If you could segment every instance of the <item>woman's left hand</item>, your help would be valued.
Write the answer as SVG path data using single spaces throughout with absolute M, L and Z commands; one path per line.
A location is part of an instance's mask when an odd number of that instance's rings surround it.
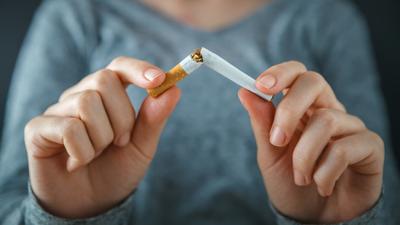
M 276 108 L 269 102 L 265 101 L 248 91 L 243 89 L 239 90 L 239 98 L 249 114 L 258 147 L 257 156 L 258 162 L 270 200 L 275 208 L 282 214 L 302 222 L 323 223 L 335 223 L 350 220 L 364 213 L 376 203 L 381 194 L 384 158 L 384 144 L 380 137 L 368 129 L 360 119 L 347 113 L 344 107 L 337 99 L 330 86 L 320 74 L 307 70 L 304 65 L 298 62 L 290 61 L 272 67 L 259 76 L 256 83 L 257 88 L 267 94 L 273 95 L 282 91 L 285 96 Z

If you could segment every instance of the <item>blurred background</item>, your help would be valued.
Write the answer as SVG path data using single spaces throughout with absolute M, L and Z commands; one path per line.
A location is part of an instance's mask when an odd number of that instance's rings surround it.
M 400 165 L 400 100 L 400 75 L 399 71 L 400 63 L 400 9 L 398 1 L 394 0 L 353 0 L 355 3 L 364 14 L 370 27 L 372 41 L 381 77 L 381 85 L 387 104 L 391 127 L 392 140 L 398 161 Z M 26 32 L 36 8 L 40 5 L 41 0 L 0 0 L 0 102 L 0 135 L 3 122 L 5 102 L 7 95 L 8 87 L 18 53 Z

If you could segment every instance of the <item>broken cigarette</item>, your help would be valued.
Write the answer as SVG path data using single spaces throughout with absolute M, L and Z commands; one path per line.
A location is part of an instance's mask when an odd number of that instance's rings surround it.
M 149 89 L 147 89 L 148 94 L 153 97 L 157 97 L 173 86 L 188 75 L 196 70 L 202 65 L 203 61 L 202 55 L 201 54 L 200 49 L 196 49 L 193 53 L 185 58 L 178 64 L 169 71 L 166 74 L 166 76 L 164 82 L 159 86 L 155 88 Z
M 231 64 L 216 54 L 207 49 L 203 47 L 203 48 L 195 50 L 192 54 L 188 56 L 184 59 L 176 66 L 166 73 L 166 77 L 163 83 L 158 87 L 147 90 L 149 95 L 153 97 L 157 97 L 167 90 L 173 86 L 178 82 L 183 79 L 189 74 L 193 72 L 199 68 L 203 64 L 237 84 L 242 87 L 256 94 L 266 100 L 271 102 L 272 96 L 263 93 L 256 88 L 254 79 Z

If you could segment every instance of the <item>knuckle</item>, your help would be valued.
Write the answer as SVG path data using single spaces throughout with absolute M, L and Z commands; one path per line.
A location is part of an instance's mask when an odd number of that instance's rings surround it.
M 57 103 L 55 104 L 54 104 L 48 107 L 43 113 L 43 115 L 47 116 L 52 115 L 53 115 L 53 112 L 54 108 L 59 104 Z
M 107 147 L 114 139 L 114 133 L 112 129 L 110 128 L 111 129 L 106 129 L 105 132 L 105 136 L 104 138 L 105 142 L 103 147 Z
M 37 137 L 41 135 L 37 135 L 36 131 L 36 127 L 37 125 L 35 123 L 36 118 L 35 118 L 28 122 L 24 128 L 24 140 L 26 144 L 26 152 L 31 155 L 36 156 L 40 156 L 40 149 L 37 147 L 40 146 L 40 142 Z
M 33 139 L 35 131 L 36 126 L 36 122 L 37 118 L 36 117 L 32 119 L 25 125 L 24 130 L 24 135 L 26 140 L 30 142 Z
M 79 96 L 76 103 L 79 113 L 86 114 L 87 114 L 94 111 L 92 110 L 99 107 L 96 107 L 100 104 L 102 104 L 101 102 L 101 100 L 102 102 L 100 94 L 96 91 L 92 90 L 86 90 L 80 95 Z
M 336 101 L 336 105 L 337 109 L 343 112 L 347 112 L 346 108 L 344 104 L 338 101 Z
M 296 150 L 293 154 L 293 165 L 294 169 L 298 171 L 303 174 L 306 174 L 308 171 L 308 163 L 309 163 L 307 159 L 301 155 L 301 154 L 298 150 L 296 153 Z
M 377 149 L 381 149 L 383 153 L 385 146 L 383 139 L 376 133 L 372 131 L 368 131 L 370 130 L 367 131 L 370 139 L 374 141 L 373 142 L 377 145 L 376 146 Z
M 128 111 L 128 115 L 125 117 L 124 122 L 125 123 L 123 123 L 126 128 L 126 129 L 130 129 L 133 126 L 135 118 L 133 117 L 135 117 L 135 113 L 133 109 L 131 109 Z
M 289 64 L 297 68 L 299 69 L 297 70 L 306 71 L 307 71 L 307 69 L 305 65 L 301 62 L 295 60 L 291 60 L 287 62 Z
M 99 93 L 97 91 L 91 90 L 86 90 L 79 96 L 78 101 L 78 108 L 80 109 L 84 109 L 94 104 L 101 102 L 101 98 Z
M 34 123 L 35 118 L 32 119 L 28 122 L 26 124 L 24 128 L 24 132 L 27 133 L 25 132 L 30 132 L 32 129 L 33 131 Z
M 274 65 L 269 68 L 268 71 L 273 73 L 280 74 L 284 72 L 285 70 L 285 66 L 281 64 L 277 64 L 279 65 Z
M 284 62 L 280 64 L 275 65 L 269 68 L 269 72 L 275 73 L 279 74 L 295 70 L 297 72 L 303 73 L 307 71 L 307 69 L 305 65 L 298 61 L 292 60 L 290 61 Z
M 97 75 L 98 74 L 101 76 L 105 75 L 103 76 L 109 76 L 114 74 L 114 72 L 112 70 L 104 68 L 105 69 L 100 69 L 102 70 L 97 71 Z
M 356 123 L 358 124 L 360 128 L 365 129 L 367 128 L 364 122 L 363 121 L 363 120 L 356 116 L 351 115 L 352 118 L 353 116 L 355 123 Z
M 62 102 L 63 101 L 69 97 L 72 93 L 69 92 L 69 89 L 68 89 L 62 93 L 59 97 L 57 101 L 58 101 L 58 103 Z
M 65 137 L 67 138 L 75 135 L 79 135 L 81 133 L 82 129 L 85 129 L 84 125 L 82 121 L 76 118 L 69 118 L 65 120 L 64 128 L 63 132 Z
M 135 122 L 135 112 L 133 108 L 134 107 L 128 107 L 130 108 L 126 108 L 122 113 L 121 111 L 121 117 L 117 118 L 119 119 L 115 121 L 115 129 L 116 127 L 115 134 L 116 132 L 115 137 L 116 137 L 126 132 L 131 130 Z M 143 120 L 146 121 L 146 115 L 143 114 L 142 117 Z
M 134 124 L 133 119 L 129 119 L 129 121 L 126 117 L 126 120 L 120 122 L 118 128 L 114 130 L 115 134 L 113 134 L 113 139 L 121 137 L 123 135 L 128 132 L 131 132 L 132 129 Z M 146 120 L 146 118 L 143 119 Z
M 330 146 L 330 154 L 334 160 L 341 162 L 346 162 L 347 160 L 347 156 L 346 149 L 342 144 L 334 143 Z
M 335 128 L 336 122 L 336 117 L 335 112 L 329 109 L 318 109 L 314 114 L 315 119 L 320 123 L 327 128 Z
M 100 90 L 107 90 L 114 82 L 115 84 L 116 79 L 118 79 L 116 75 L 113 71 L 106 69 L 104 69 L 97 72 L 95 77 L 94 82 L 95 89 Z
M 139 68 L 144 68 L 153 67 L 155 66 L 150 63 L 146 61 L 142 60 L 135 59 L 134 62 Z
M 315 85 L 317 85 L 322 88 L 326 86 L 327 83 L 324 77 L 320 74 L 316 72 L 312 71 L 308 71 L 306 75 L 310 78 Z
M 296 127 L 298 124 L 302 116 L 302 112 L 298 110 L 297 111 L 297 106 L 295 106 L 291 100 L 287 98 L 288 99 L 283 99 L 281 103 L 277 107 L 274 120 L 274 124 L 279 125 L 286 133 L 286 135 L 291 136 L 292 133 L 295 132 Z
M 286 104 L 286 102 L 284 99 L 278 106 L 276 111 L 276 115 L 280 116 L 278 117 L 290 118 L 296 115 L 297 114 L 293 108 L 289 106 L 291 105 L 290 104 Z
M 122 64 L 126 62 L 128 57 L 124 56 L 119 56 L 115 58 L 111 61 L 110 65 L 118 65 Z
M 105 149 L 106 148 L 113 142 L 114 138 L 114 133 L 112 129 L 110 128 L 106 129 L 104 129 L 103 132 L 102 138 L 101 138 L 99 143 L 96 144 L 96 151 L 100 151 Z

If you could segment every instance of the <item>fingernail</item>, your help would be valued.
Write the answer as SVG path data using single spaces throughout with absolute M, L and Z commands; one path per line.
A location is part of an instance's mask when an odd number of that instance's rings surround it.
M 300 173 L 298 171 L 294 171 L 294 176 L 295 184 L 301 186 L 305 186 L 306 184 L 306 180 L 304 176 Z
M 257 81 L 264 87 L 268 89 L 270 89 L 274 87 L 276 83 L 276 78 L 274 76 L 270 75 L 266 75 L 264 76 Z
M 127 145 L 130 140 L 130 133 L 126 133 L 123 135 L 118 139 L 116 144 L 119 146 L 123 146 Z
M 145 78 L 150 81 L 152 81 L 158 77 L 164 74 L 165 73 L 160 70 L 152 68 L 149 68 L 151 69 L 146 70 L 144 74 Z
M 270 143 L 276 146 L 281 147 L 285 144 L 286 139 L 286 135 L 285 134 L 281 128 L 277 126 L 274 126 L 272 129 L 270 137 Z

